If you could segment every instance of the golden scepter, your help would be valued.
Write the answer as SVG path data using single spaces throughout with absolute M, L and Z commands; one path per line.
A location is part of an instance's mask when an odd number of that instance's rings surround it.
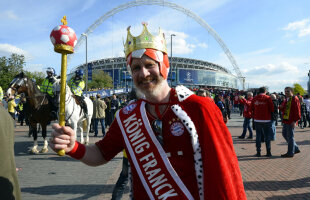
M 75 33 L 73 29 L 65 25 L 67 25 L 66 15 L 61 20 L 62 24 L 64 25 L 59 25 L 55 27 L 52 31 L 50 35 L 50 38 L 54 46 L 54 51 L 62 54 L 61 61 L 61 82 L 60 97 L 60 101 L 59 122 L 60 126 L 65 126 L 65 99 L 66 83 L 67 61 L 67 54 L 71 54 L 74 53 L 74 46 L 75 46 L 77 42 L 77 38 Z M 59 156 L 61 156 L 65 155 L 65 151 L 62 149 L 57 152 Z

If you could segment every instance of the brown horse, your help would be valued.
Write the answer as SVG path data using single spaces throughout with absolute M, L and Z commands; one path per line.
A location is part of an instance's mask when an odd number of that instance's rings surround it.
M 27 101 L 26 102 L 27 106 L 24 108 L 30 124 L 30 129 L 32 132 L 34 140 L 34 146 L 30 149 L 30 153 L 35 153 L 33 154 L 40 153 L 37 149 L 38 145 L 37 140 L 37 124 L 39 123 L 42 128 L 42 136 L 44 140 L 44 144 L 43 148 L 40 152 L 45 153 L 48 151 L 48 143 L 46 137 L 46 129 L 48 124 L 53 120 L 50 114 L 52 110 L 52 106 L 49 102 L 48 95 L 41 92 L 38 88 L 36 84 L 22 72 L 16 76 L 14 78 L 10 84 L 9 88 L 7 91 L 7 96 L 12 96 L 18 94 L 24 93 Z

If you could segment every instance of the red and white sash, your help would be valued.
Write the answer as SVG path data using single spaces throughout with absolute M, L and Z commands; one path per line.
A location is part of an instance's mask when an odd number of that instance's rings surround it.
M 116 118 L 123 135 L 130 156 L 129 156 L 150 199 L 187 199 L 192 200 L 194 199 L 178 175 L 173 168 L 164 150 L 158 141 L 151 127 L 146 113 L 144 101 L 139 101 L 127 106 L 116 114 Z

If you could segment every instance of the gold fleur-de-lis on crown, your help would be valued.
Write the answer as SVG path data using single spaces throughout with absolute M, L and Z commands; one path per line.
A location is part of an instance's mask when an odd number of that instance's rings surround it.
M 64 24 L 62 25 L 67 25 L 67 21 L 66 16 L 63 16 L 63 19 L 62 17 L 61 22 Z

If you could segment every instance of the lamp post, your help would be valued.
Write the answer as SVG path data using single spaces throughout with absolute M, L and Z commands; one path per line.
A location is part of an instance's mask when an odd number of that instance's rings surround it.
M 115 90 L 114 83 L 114 59 L 111 59 L 112 63 L 112 75 L 113 89 L 113 94 L 114 92 L 114 88 Z
M 244 92 L 245 88 L 245 77 L 241 77 L 242 79 L 242 89 Z
M 86 46 L 85 44 L 86 48 L 86 65 L 85 63 L 86 67 L 85 65 L 86 71 L 85 69 L 86 73 L 86 79 L 85 90 L 87 94 L 87 90 L 88 78 L 88 67 L 87 63 L 88 65 L 87 58 L 87 34 L 83 33 L 81 35 L 85 37 L 86 41 Z
M 173 36 L 177 36 L 175 34 L 171 34 L 171 47 L 170 62 L 171 68 L 170 79 L 171 87 L 172 85 L 172 78 L 173 76 L 172 77 L 173 72 L 172 61 L 172 43 L 173 45 L 172 38 Z
M 308 82 L 307 83 L 307 93 L 310 94 L 310 69 L 308 73 L 309 74 L 307 74 L 309 78 Z M 309 66 L 310 63 L 304 63 L 304 64 Z M 308 67 L 308 69 L 309 69 L 309 68 Z

